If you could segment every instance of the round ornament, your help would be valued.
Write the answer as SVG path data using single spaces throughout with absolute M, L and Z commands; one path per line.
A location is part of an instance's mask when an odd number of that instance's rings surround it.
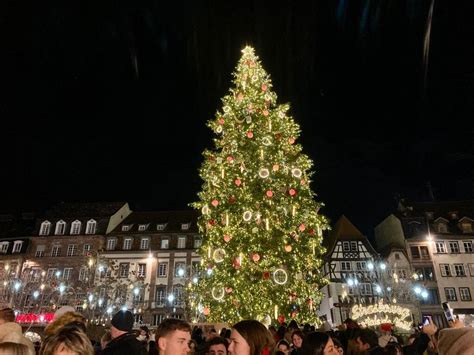
M 302 223 L 299 227 L 299 229 L 302 233 L 306 228 L 304 224 L 303 224 Z
M 307 232 L 311 235 L 315 235 L 315 233 L 314 229 L 311 229 Z
M 250 211 L 245 211 L 243 215 L 244 222 L 245 221 L 247 222 L 251 220 L 252 216 L 252 212 Z
M 269 115 L 269 111 L 265 109 L 266 110 L 262 110 L 264 111 L 262 112 L 265 117 L 267 117 Z
M 218 123 L 219 125 L 223 125 L 225 122 L 225 121 L 222 117 L 218 119 Z
M 233 292 L 233 291 L 232 287 L 226 287 L 225 290 L 225 292 L 229 294 Z
M 216 207 L 220 204 L 219 203 L 217 199 L 213 199 L 215 200 L 212 200 L 211 205 L 212 203 L 212 206 Z
M 274 164 L 272 168 L 272 169 L 274 172 L 278 171 L 280 167 L 279 168 L 279 164 Z
M 269 189 L 266 193 L 266 195 L 268 198 L 272 198 L 273 196 L 273 192 L 270 190 Z
M 261 87 L 262 91 L 266 91 L 267 90 L 267 86 L 264 82 Z
M 221 300 L 223 299 L 225 295 L 225 291 L 223 287 L 214 287 L 211 292 L 212 296 L 215 300 Z
M 207 215 L 209 213 L 209 209 L 208 205 L 204 205 L 201 210 L 203 215 Z
M 244 96 L 242 93 L 240 93 L 237 95 L 237 99 L 239 102 L 243 100 Z
M 258 253 L 254 253 L 252 256 L 252 260 L 255 262 L 258 262 L 260 259 L 260 255 Z
M 252 82 L 256 82 L 258 80 L 258 76 L 257 75 L 253 75 L 251 79 Z
M 252 139 L 254 135 L 252 131 L 248 131 L 246 134 L 247 138 Z
M 268 280 L 270 277 L 270 272 L 266 271 L 262 273 L 262 277 L 264 280 Z
M 301 170 L 297 168 L 293 168 L 295 169 L 292 169 L 292 175 L 297 178 L 300 178 L 302 174 Z
M 235 181 L 234 182 L 237 187 L 240 187 L 241 183 L 241 180 L 239 179 L 235 179 Z
M 291 252 L 292 250 L 292 246 L 290 245 L 285 245 L 284 249 L 285 249 L 286 252 Z
M 262 144 L 266 146 L 270 146 L 271 144 L 271 139 L 268 137 L 264 137 L 262 140 Z
M 226 234 L 223 236 L 223 238 L 226 243 L 230 242 L 230 241 L 232 238 L 230 235 Z
M 223 109 L 224 112 L 227 113 L 231 111 L 231 108 L 228 106 L 224 106 Z
M 267 101 L 271 101 L 271 95 L 268 93 L 267 92 L 264 96 L 265 100 Z
M 294 189 L 292 187 L 289 191 L 290 196 L 295 196 L 297 193 L 298 192 Z
M 223 249 L 219 248 L 213 252 L 213 260 L 217 263 L 221 263 L 223 260 L 224 262 L 225 252 Z
M 208 221 L 208 225 L 210 226 L 214 226 L 216 223 L 217 222 L 213 219 L 211 219 Z
M 233 156 L 229 155 L 228 157 L 227 155 L 227 160 L 229 163 L 233 163 L 234 159 Z
M 290 143 L 288 144 L 292 144 L 291 145 L 295 143 L 295 138 L 291 137 L 290 137 L 288 141 Z
M 209 307 L 204 307 L 202 311 L 205 316 L 206 316 L 210 314 L 210 310 Z
M 281 269 L 276 269 L 273 273 L 273 279 L 275 282 L 276 283 L 282 285 L 286 283 L 288 279 L 288 275 L 286 271 L 285 270 L 280 268 Z
M 235 257 L 237 258 L 234 258 L 233 263 L 234 264 L 232 264 L 234 268 L 238 270 L 239 269 L 241 268 L 241 261 L 239 257 Z
M 216 129 L 217 134 L 218 133 L 222 133 L 223 129 L 222 126 L 218 126 Z
M 277 319 L 277 320 L 279 323 L 280 324 L 284 323 L 286 318 L 285 317 L 283 314 L 280 314 Z
M 236 201 L 236 197 L 234 196 L 230 196 L 228 200 L 229 204 L 234 204 Z
M 259 171 L 259 176 L 262 178 L 267 178 L 269 175 L 269 173 L 268 169 L 264 168 L 261 168 Z

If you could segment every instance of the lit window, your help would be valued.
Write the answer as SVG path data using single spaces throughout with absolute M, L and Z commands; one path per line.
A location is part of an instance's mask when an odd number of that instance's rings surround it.
M 115 250 L 116 244 L 116 239 L 114 238 L 109 238 L 107 241 L 107 250 Z
M 61 254 L 61 246 L 57 245 L 56 245 L 52 247 L 51 256 L 54 257 L 59 257 Z
M 63 272 L 63 279 L 65 280 L 69 280 L 72 273 L 73 268 L 65 268 Z
M 350 251 L 350 243 L 348 242 L 343 242 L 343 251 Z
M 68 247 L 67 252 L 67 256 L 73 256 L 77 255 L 77 245 L 73 244 L 69 244 Z
M 469 287 L 460 287 L 459 290 L 461 301 L 472 301 Z
M 462 264 L 454 264 L 455 271 L 455 275 L 459 277 L 462 277 L 466 276 L 465 273 L 464 265 Z
M 96 232 L 96 228 L 97 224 L 95 220 L 92 219 L 88 221 L 86 225 L 86 234 L 95 234 Z
M 124 278 L 129 276 L 129 268 L 130 264 L 128 263 L 120 263 L 119 266 L 119 277 Z
M 341 262 L 341 270 L 343 271 L 347 271 L 351 270 L 351 263 L 349 262 Z
M 202 243 L 202 237 L 200 236 L 195 236 L 194 238 L 194 242 L 193 247 L 197 249 L 197 248 L 201 247 Z
M 142 238 L 140 242 L 140 249 L 148 249 L 149 247 L 149 238 Z
M 472 223 L 467 222 L 463 222 L 461 225 L 461 227 L 464 233 L 471 233 L 473 231 L 472 228 Z
M 82 267 L 79 272 L 79 281 L 86 281 L 88 277 L 88 269 L 86 267 Z
M 49 221 L 44 221 L 41 225 L 39 235 L 48 235 L 50 234 L 51 224 Z
M 166 263 L 160 263 L 158 269 L 158 277 L 166 277 L 167 275 L 167 268 L 168 264 Z
M 177 247 L 178 249 L 182 249 L 186 247 L 186 237 L 184 236 L 179 236 L 178 239 Z
M 148 224 L 140 224 L 138 228 L 138 231 L 146 231 L 148 227 Z
M 83 255 L 88 256 L 90 254 L 91 248 L 91 244 L 84 244 L 83 251 Z
M 0 245 L 0 253 L 5 254 L 7 253 L 9 245 L 9 242 L 1 242 Z
M 190 228 L 190 224 L 192 223 L 182 223 L 181 226 L 181 230 L 188 230 Z
M 125 250 L 130 250 L 132 246 L 132 239 L 130 238 L 126 238 L 124 239 L 123 248 Z
M 45 253 L 45 245 L 38 245 L 36 249 L 35 256 L 36 257 L 44 257 Z
M 61 220 L 56 223 L 55 234 L 56 235 L 63 235 L 65 234 L 66 224 L 64 221 Z
M 129 231 L 131 227 L 131 225 L 122 225 L 122 226 L 121 230 L 124 231 Z
M 21 250 L 21 246 L 22 248 L 23 241 L 15 241 L 13 247 L 12 253 L 19 253 Z
M 186 264 L 183 262 L 176 262 L 175 265 L 175 277 L 183 277 L 185 276 Z
M 448 277 L 452 276 L 451 273 L 450 265 L 448 264 L 440 264 L 440 268 L 441 274 L 443 277 Z
M 455 288 L 445 288 L 445 292 L 446 300 L 449 301 L 455 301 L 457 300 L 456 295 Z
M 158 231 L 162 231 L 165 230 L 167 223 L 162 223 L 164 224 L 157 224 L 157 229 Z
M 71 227 L 70 234 L 72 235 L 76 235 L 80 234 L 81 224 L 81 222 L 77 220 L 71 223 Z
M 145 277 L 146 275 L 146 264 L 142 263 L 144 264 L 138 264 L 138 277 Z
M 161 242 L 161 249 L 169 249 L 169 240 L 167 239 L 162 239 Z

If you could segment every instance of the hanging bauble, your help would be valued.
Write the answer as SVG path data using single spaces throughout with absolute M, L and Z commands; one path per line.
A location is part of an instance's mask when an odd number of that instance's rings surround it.
M 234 196 L 230 196 L 228 200 L 229 204 L 234 204 L 236 201 L 236 197 Z
M 213 226 L 217 223 L 216 222 L 214 219 L 211 219 L 208 221 L 208 225 Z
M 236 186 L 240 187 L 241 183 L 241 180 L 237 178 L 234 182 Z
M 266 191 L 266 195 L 268 198 L 272 198 L 273 196 L 273 192 L 271 190 L 267 190 L 269 191 Z
M 306 304 L 311 305 L 313 305 L 313 300 L 310 298 L 309 297 L 306 301 Z
M 215 199 L 211 201 L 212 206 L 217 207 L 219 205 L 219 201 L 216 199 Z
M 219 248 L 213 252 L 213 260 L 217 263 L 221 263 L 223 260 L 224 262 L 225 252 L 223 249 Z
M 258 76 L 257 75 L 253 75 L 251 79 L 252 82 L 256 82 L 258 80 Z
M 204 205 L 202 208 L 202 210 L 201 210 L 203 215 L 207 215 L 209 213 L 209 209 L 208 205 Z
M 295 143 L 295 138 L 291 137 L 290 137 L 288 141 L 290 143 L 288 144 L 292 144 L 291 145 Z
M 315 235 L 315 233 L 314 229 L 311 229 L 307 232 L 311 235 Z
M 236 268 L 237 270 L 241 268 L 241 259 L 239 257 L 235 257 L 232 264 L 235 270 Z
M 282 136 L 281 137 L 281 133 L 276 133 L 275 135 L 275 139 L 278 141 L 280 141 Z
M 302 179 L 301 178 L 300 183 L 301 185 L 305 185 L 306 184 L 306 180 Z
M 259 171 L 259 176 L 262 178 L 267 178 L 269 175 L 269 173 L 268 169 L 264 168 L 261 168 Z
M 254 262 L 258 262 L 260 259 L 260 255 L 258 253 L 254 253 L 253 255 L 252 253 L 252 259 Z
M 229 155 L 228 157 L 227 155 L 227 160 L 229 163 L 233 163 L 234 159 L 233 156 Z
M 267 90 L 267 86 L 264 82 L 261 87 L 262 91 L 266 92 L 265 91 Z
M 250 211 L 245 211 L 243 215 L 244 222 L 245 221 L 247 222 L 251 220 L 252 216 L 252 212 Z
M 211 292 L 212 296 L 215 300 L 221 300 L 223 299 L 225 295 L 225 291 L 223 287 L 214 287 Z
M 292 301 L 296 300 L 297 296 L 297 293 L 295 292 L 290 292 L 289 295 L 289 300 Z
M 270 277 L 270 272 L 266 271 L 262 273 L 262 277 L 264 280 L 268 280 Z
M 293 168 L 295 169 L 291 169 L 293 170 L 291 171 L 293 176 L 297 178 L 300 178 L 302 174 L 301 170 L 297 168 Z
M 271 139 L 268 137 L 264 137 L 262 140 L 262 144 L 265 146 L 270 146 L 271 144 Z
M 284 323 L 286 319 L 284 315 L 282 314 L 280 314 L 277 319 L 278 323 L 280 324 Z
M 222 126 L 218 126 L 216 129 L 217 134 L 218 133 L 222 133 L 223 129 Z
M 290 188 L 288 192 L 290 196 L 296 196 L 297 192 L 294 188 Z
M 288 279 L 288 275 L 286 271 L 285 270 L 280 268 L 281 269 L 276 269 L 273 273 L 273 279 L 275 282 L 276 283 L 282 285 L 286 283 Z
M 265 117 L 267 117 L 269 115 L 269 111 L 265 109 L 266 110 L 262 110 L 264 111 L 262 112 Z
M 286 252 L 291 252 L 292 250 L 292 246 L 290 245 L 285 245 L 284 249 L 285 249 Z
M 252 139 L 254 135 L 252 131 L 248 131 L 246 134 L 247 138 Z
M 224 106 L 223 109 L 224 112 L 227 113 L 231 111 L 231 108 L 228 106 Z
M 216 160 L 217 164 L 221 164 L 223 160 L 222 161 L 222 157 L 217 157 Z
M 218 123 L 219 125 L 223 125 L 225 122 L 224 117 L 223 119 L 222 117 L 218 119 Z
M 297 316 L 297 312 L 291 312 L 290 316 L 292 317 L 290 318 L 295 318 Z
M 303 224 L 300 224 L 299 229 L 302 233 L 306 228 L 307 227 Z
M 203 310 L 203 314 L 206 316 L 210 314 L 210 311 L 209 307 L 204 307 Z
M 272 169 L 274 172 L 278 171 L 280 167 L 279 168 L 279 164 L 274 164 L 272 168 Z
M 268 93 L 267 92 L 264 96 L 265 100 L 267 101 L 271 101 L 271 95 Z
M 249 116 L 245 116 L 247 117 L 245 119 L 246 123 L 250 124 L 252 120 L 253 119 Z
M 226 234 L 223 236 L 223 238 L 226 243 L 230 242 L 230 241 L 232 238 L 230 235 Z

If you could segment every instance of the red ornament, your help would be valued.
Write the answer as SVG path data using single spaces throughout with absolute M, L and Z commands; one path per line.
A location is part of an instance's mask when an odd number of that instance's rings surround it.
M 221 125 L 223 125 L 225 121 L 224 120 L 222 117 L 218 119 L 218 123 Z
M 292 301 L 296 299 L 297 298 L 297 294 L 294 292 L 290 292 L 289 297 L 290 301 Z
M 295 196 L 297 193 L 298 192 L 294 189 L 292 187 L 289 191 L 290 196 Z
M 270 277 L 270 272 L 266 271 L 264 272 L 263 272 L 262 276 L 264 280 L 268 280 Z
M 252 139 L 253 137 L 254 136 L 252 131 L 248 131 L 247 134 L 246 134 L 249 139 Z
M 208 307 L 204 307 L 203 310 L 203 314 L 207 316 L 208 314 L 209 316 L 210 310 Z
M 306 225 L 302 224 L 299 226 L 299 229 L 302 233 L 304 231 L 306 227 L 304 226 Z
M 228 243 L 232 238 L 231 236 L 226 234 L 223 238 L 224 238 L 224 241 Z
M 280 324 L 284 323 L 286 318 L 285 317 L 283 314 L 280 314 L 277 319 L 279 323 Z
M 309 232 L 310 235 L 314 235 L 315 233 L 314 229 L 310 229 Z
M 213 199 L 215 200 L 212 200 L 211 204 L 215 207 L 217 207 L 219 203 L 217 199 Z
M 214 219 L 211 219 L 208 221 L 208 225 L 213 226 L 217 223 L 216 222 Z
M 313 305 L 313 300 L 309 298 L 306 300 L 307 305 L 308 304 L 309 305 Z
M 228 200 L 229 204 L 233 204 L 237 201 L 236 200 L 235 196 L 230 196 Z
M 306 183 L 306 182 L 303 178 L 300 182 L 301 185 L 305 185 Z
M 262 91 L 266 91 L 267 90 L 267 86 L 264 82 L 261 87 Z
M 269 115 L 269 111 L 265 109 L 264 111 L 263 109 L 263 114 L 264 116 L 268 116 Z
M 236 269 L 240 269 L 241 267 L 241 263 L 240 258 L 236 257 L 238 258 L 234 258 L 233 263 L 233 267 Z
M 295 138 L 291 137 L 290 137 L 288 141 L 289 141 L 289 145 L 290 143 L 291 145 L 295 143 Z
M 226 287 L 225 290 L 226 294 L 227 292 L 228 294 L 233 292 L 233 289 L 230 287 Z
M 273 196 L 273 192 L 270 190 L 269 189 L 266 193 L 266 195 L 267 197 L 272 198 Z
M 295 318 L 297 314 L 297 312 L 291 312 L 290 316 L 292 317 L 290 318 Z
M 229 155 L 227 158 L 227 161 L 230 163 L 232 163 L 234 160 L 233 156 Z
M 234 182 L 237 187 L 238 185 L 238 188 L 241 184 L 241 180 L 237 178 Z
M 260 259 L 260 255 L 256 253 L 252 255 L 252 259 L 254 262 L 258 262 Z

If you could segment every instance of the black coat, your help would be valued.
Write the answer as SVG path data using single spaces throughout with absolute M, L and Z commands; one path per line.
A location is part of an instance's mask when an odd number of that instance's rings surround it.
M 105 355 L 149 355 L 146 349 L 141 342 L 136 339 L 136 335 L 133 333 L 126 333 L 114 339 L 108 343 L 102 354 Z

